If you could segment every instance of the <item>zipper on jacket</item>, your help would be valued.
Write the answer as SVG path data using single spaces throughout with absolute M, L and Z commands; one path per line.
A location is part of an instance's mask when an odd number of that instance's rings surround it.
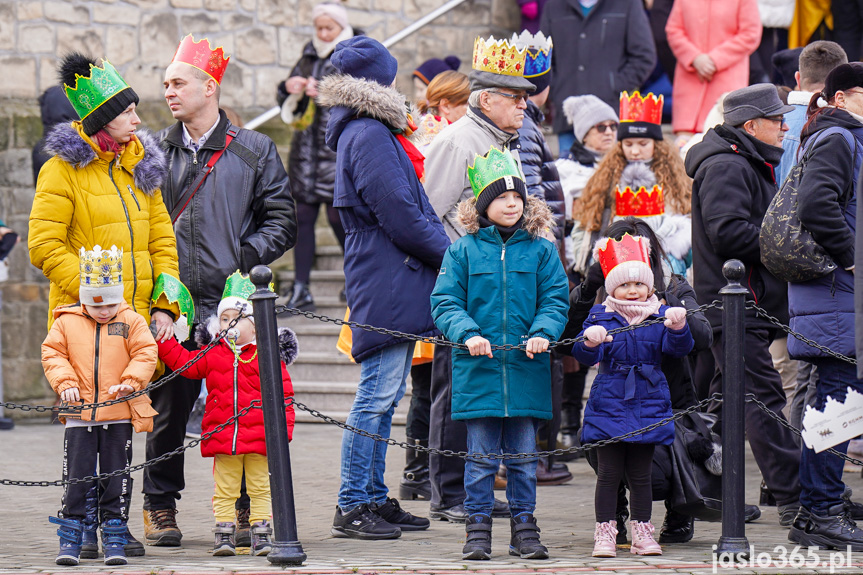
M 606 30 L 608 20 L 605 17 L 602 21 L 600 40 L 600 45 L 604 46 L 605 42 Z
M 503 307 L 504 311 L 503 320 L 503 344 L 507 344 L 507 335 L 508 331 L 507 320 L 508 314 L 507 303 L 508 299 L 507 294 L 507 278 L 505 256 L 506 246 L 503 242 L 502 249 L 501 260 L 503 263 L 503 276 L 502 280 L 503 288 Z M 507 351 L 502 351 L 503 356 L 502 363 L 504 402 L 504 417 L 509 417 L 508 410 L 508 392 L 507 369 Z
M 133 310 L 137 312 L 136 302 L 137 282 L 137 273 L 136 269 L 134 233 L 127 205 L 113 177 L 113 169 L 115 164 L 115 160 L 111 160 L 109 167 L 109 177 L 117 192 L 124 210 L 125 215 L 130 234 L 131 246 L 131 255 L 133 278 L 133 293 L 131 303 Z
M 233 411 L 234 421 L 233 426 L 234 428 L 232 442 L 232 455 L 236 455 L 236 450 L 239 426 L 238 425 L 237 417 L 238 411 L 238 377 L 239 351 L 233 348 L 234 357 L 233 368 Z
M 193 165 L 197 165 L 198 164 L 197 157 L 197 150 L 193 148 L 192 150 L 193 154 Z
M 141 211 L 141 206 L 131 185 L 127 184 L 127 188 L 130 194 L 134 200 L 139 211 Z
M 100 352 L 100 338 L 101 324 L 96 322 L 95 343 L 95 351 L 93 376 L 94 384 L 94 398 L 93 403 L 98 403 L 99 399 L 99 374 Z M 91 421 L 96 421 L 96 415 L 97 407 L 92 409 Z

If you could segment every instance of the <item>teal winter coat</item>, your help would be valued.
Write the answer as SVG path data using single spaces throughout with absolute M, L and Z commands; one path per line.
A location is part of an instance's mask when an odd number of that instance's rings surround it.
M 564 330 L 568 311 L 568 281 L 554 243 L 538 237 L 544 230 L 553 228 L 553 218 L 546 204 L 537 198 L 528 198 L 523 226 L 504 243 L 495 226 L 480 228 L 474 199 L 465 200 L 459 206 L 459 221 L 468 233 L 448 248 L 431 298 L 432 316 L 436 325 L 450 341 L 461 343 L 480 334 L 493 345 L 522 344 L 532 337 L 542 337 L 554 342 Z M 532 417 L 549 420 L 552 416 L 549 354 L 537 354 L 530 360 L 524 350 L 492 351 L 494 357 L 471 356 L 467 350 L 454 349 L 453 354 L 452 419 L 472 419 L 486 417 Z

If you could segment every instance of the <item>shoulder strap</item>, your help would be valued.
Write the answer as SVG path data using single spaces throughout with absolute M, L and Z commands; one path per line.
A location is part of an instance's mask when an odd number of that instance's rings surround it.
M 186 188 L 171 212 L 172 225 L 176 222 L 206 178 L 212 171 L 216 163 L 239 132 L 239 128 L 235 126 L 231 125 L 227 131 L 225 142 L 225 147 L 215 152 L 205 166 L 199 173 L 195 180 Z

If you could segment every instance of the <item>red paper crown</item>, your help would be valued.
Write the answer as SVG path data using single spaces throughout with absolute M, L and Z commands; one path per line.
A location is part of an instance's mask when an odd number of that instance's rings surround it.
M 181 41 L 173 58 L 172 62 L 183 62 L 201 70 L 209 75 L 220 84 L 228 64 L 230 57 L 224 57 L 223 47 L 211 48 L 209 40 L 205 38 L 195 42 L 191 33 Z
M 620 113 L 619 117 L 621 122 L 634 122 L 638 121 L 661 125 L 662 112 L 664 97 L 661 95 L 657 97 L 652 93 L 648 93 L 646 97 L 642 97 L 638 91 L 634 92 L 631 96 L 625 91 L 620 94 Z
M 604 238 L 597 243 L 595 252 L 596 258 L 600 263 L 605 278 L 616 267 L 624 262 L 637 261 L 650 265 L 649 256 L 650 250 L 648 240 L 640 236 L 632 236 L 627 233 L 619 241 L 609 238 Z
M 629 186 L 622 190 L 617 186 L 615 193 L 616 200 L 615 209 L 616 215 L 620 217 L 626 217 L 630 216 L 641 217 L 646 217 L 664 215 L 664 201 L 662 187 L 655 185 L 649 190 L 644 187 L 640 187 L 633 191 Z

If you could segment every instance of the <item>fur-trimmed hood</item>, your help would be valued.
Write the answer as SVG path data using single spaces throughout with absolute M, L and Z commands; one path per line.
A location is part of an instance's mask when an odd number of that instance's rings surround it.
M 280 327 L 278 330 L 278 346 L 280 359 L 285 362 L 286 366 L 290 366 L 294 362 L 298 355 L 299 351 L 298 340 L 294 331 L 286 327 Z M 207 321 L 198 325 L 194 334 L 195 340 L 201 347 L 208 345 L 219 332 L 219 321 L 217 316 L 212 315 Z
M 62 160 L 78 169 L 84 168 L 96 160 L 98 156 L 92 145 L 84 139 L 75 127 L 75 123 L 63 123 L 55 126 L 46 137 L 45 149 L 48 154 L 59 156 Z M 155 136 L 144 130 L 138 130 L 135 134 L 144 149 L 143 157 L 137 162 L 132 170 L 136 187 L 146 194 L 151 195 L 163 185 L 167 172 L 167 160 Z
M 335 74 L 322 79 L 318 86 L 319 95 L 317 101 L 319 105 L 326 107 L 343 107 L 348 108 L 361 115 L 374 118 L 395 129 L 405 129 L 407 125 L 407 99 L 395 87 L 386 87 L 372 81 L 339 74 Z
M 555 225 L 552 212 L 544 201 L 529 195 L 525 209 L 522 229 L 529 233 L 533 238 L 539 237 L 544 231 L 553 229 Z M 476 233 L 480 229 L 479 214 L 476 208 L 476 197 L 471 197 L 459 203 L 457 207 L 457 213 L 458 223 L 470 234 Z

